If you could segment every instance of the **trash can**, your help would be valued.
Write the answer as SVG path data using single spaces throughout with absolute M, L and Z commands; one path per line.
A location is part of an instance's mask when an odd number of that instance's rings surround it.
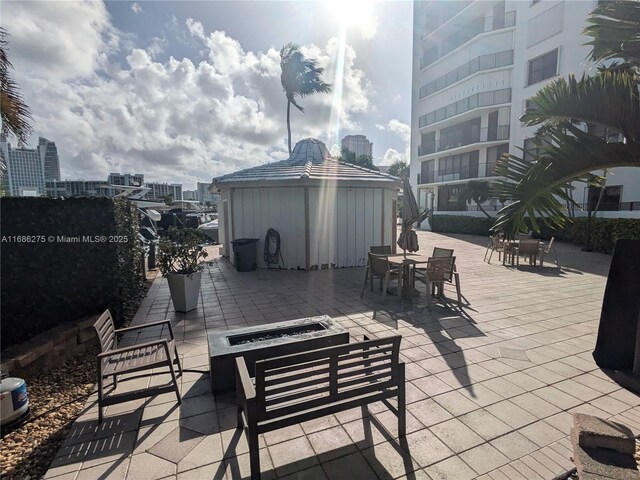
M 256 260 L 257 256 L 257 243 L 259 239 L 249 238 L 242 238 L 231 241 L 235 258 L 235 262 L 237 271 L 244 272 L 252 271 L 257 268 Z

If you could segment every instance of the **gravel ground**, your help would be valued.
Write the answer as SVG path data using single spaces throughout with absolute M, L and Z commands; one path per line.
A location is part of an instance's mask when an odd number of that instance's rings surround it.
M 85 403 L 87 396 L 93 391 L 96 377 L 95 364 L 97 350 L 67 360 L 55 369 L 31 378 L 26 378 L 31 412 L 29 420 L 19 428 L 5 433 L 2 438 L 2 453 L 0 457 L 1 479 L 35 480 L 42 477 L 46 472 L 60 445 L 64 440 L 68 431 Z

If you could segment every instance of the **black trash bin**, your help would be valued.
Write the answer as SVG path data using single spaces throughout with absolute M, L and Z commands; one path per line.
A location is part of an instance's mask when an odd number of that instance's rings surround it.
M 251 271 L 257 268 L 256 260 L 257 256 L 257 243 L 259 239 L 249 238 L 243 238 L 230 241 L 233 245 L 233 251 L 235 256 L 236 270 L 242 272 L 246 272 Z

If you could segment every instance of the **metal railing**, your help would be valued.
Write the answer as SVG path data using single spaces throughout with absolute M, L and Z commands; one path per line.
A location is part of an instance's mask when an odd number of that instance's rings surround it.
M 597 211 L 640 211 L 640 201 L 620 202 L 606 202 L 602 201 Z M 585 211 L 589 211 L 589 204 L 583 203 L 579 206 Z
M 476 143 L 499 141 L 508 140 L 510 137 L 510 125 L 502 125 L 494 129 L 490 132 L 488 127 L 482 128 L 473 133 L 463 140 L 454 141 L 445 139 L 441 137 L 437 139 L 433 142 L 418 146 L 418 156 L 427 155 Z

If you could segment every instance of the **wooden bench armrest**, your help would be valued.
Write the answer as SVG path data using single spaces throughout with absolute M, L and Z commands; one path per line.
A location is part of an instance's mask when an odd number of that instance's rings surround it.
M 124 332 L 137 330 L 164 325 L 168 326 L 169 331 L 172 341 L 174 338 L 173 332 L 171 324 L 169 320 L 162 320 L 164 321 L 159 321 L 140 325 L 121 328 L 115 330 L 115 333 L 120 333 Z
M 97 355 L 98 359 L 106 358 L 123 353 L 146 348 L 153 346 L 164 346 L 168 352 L 169 352 L 167 339 L 162 339 L 164 340 L 159 340 L 137 344 L 129 346 L 106 351 L 107 352 L 102 352 Z
M 243 403 L 247 401 L 255 401 L 256 394 L 254 386 L 243 357 L 236 357 L 236 392 L 238 397 L 238 401 Z

